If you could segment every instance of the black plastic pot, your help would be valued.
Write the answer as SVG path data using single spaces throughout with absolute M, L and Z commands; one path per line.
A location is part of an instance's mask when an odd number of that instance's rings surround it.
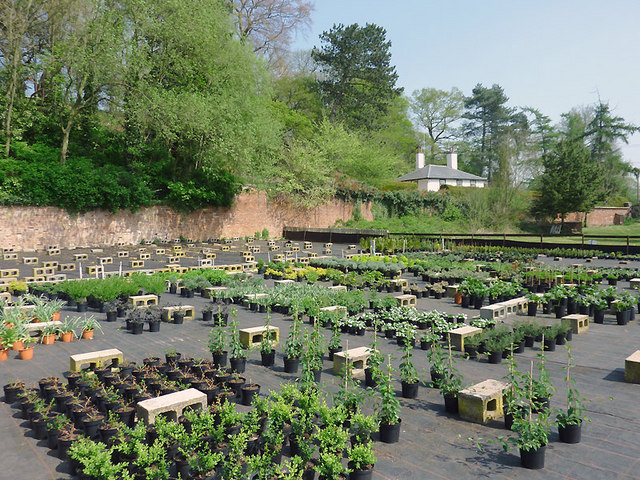
M 452 414 L 458 414 L 459 409 L 458 408 L 458 399 L 457 395 L 443 395 L 444 399 L 445 409 L 446 412 Z
M 601 324 L 605 323 L 604 322 L 605 310 L 603 309 L 595 309 L 594 312 L 594 323 Z
M 227 361 L 227 351 L 226 351 L 219 353 L 213 352 L 212 354 L 212 358 L 214 366 L 218 368 L 222 368 L 226 367 Z
M 384 422 L 380 422 L 379 429 L 380 441 L 384 443 L 398 443 L 399 439 L 401 424 L 402 420 L 400 419 L 398 423 L 390 425 Z
M 572 425 L 560 426 L 558 428 L 559 438 L 561 442 L 571 444 L 575 444 L 580 443 L 581 439 L 581 424 L 570 424 Z
M 349 480 L 368 480 L 372 479 L 373 469 L 369 469 L 367 470 L 352 470 L 349 475 Z
M 150 321 L 148 322 L 149 326 L 149 332 L 159 332 L 160 330 L 160 326 L 161 322 L 159 321 Z
M 555 314 L 557 319 L 559 319 L 565 316 L 567 311 L 566 306 L 562 305 L 559 305 L 555 306 Z
M 203 321 L 212 321 L 213 317 L 213 312 L 209 310 L 209 311 L 206 310 L 202 312 Z
M 469 359 L 476 359 L 478 355 L 478 350 L 476 346 L 464 345 L 464 350 L 466 354 Z
M 117 319 L 117 310 L 106 311 L 106 321 L 109 322 L 115 322 Z
M 377 386 L 378 382 L 373 377 L 372 373 L 372 369 L 366 367 L 365 372 L 365 386 L 373 388 Z
M 328 359 L 333 362 L 334 354 L 337 352 L 341 351 L 343 349 L 340 347 L 338 348 L 329 348 L 328 351 Z
M 527 451 L 520 449 L 521 466 L 528 469 L 540 469 L 544 468 L 545 452 L 547 446 L 543 446 L 538 449 L 532 449 Z
M 88 304 L 87 302 L 83 302 L 81 303 L 77 303 L 76 307 L 77 311 L 77 312 L 84 313 L 82 312 L 87 312 L 88 308 Z
M 136 335 L 140 335 L 143 333 L 144 323 L 138 322 L 133 322 L 131 325 L 131 330 L 132 334 Z
M 536 316 L 537 312 L 538 305 L 537 302 L 529 302 L 528 305 L 527 310 L 528 316 Z
M 183 324 L 184 320 L 184 313 L 182 312 L 174 312 L 172 317 L 173 319 L 173 323 L 178 325 Z
M 488 363 L 493 364 L 497 364 L 501 363 L 502 357 L 502 351 L 497 351 L 495 352 L 489 352 L 488 355 Z
M 258 395 L 260 391 L 260 386 L 256 384 L 251 384 L 241 387 L 241 403 L 246 406 L 250 406 L 254 397 Z
M 556 343 L 556 342 L 555 338 L 549 338 L 545 337 L 544 340 L 544 351 L 555 351 Z
M 262 366 L 269 367 L 274 365 L 275 361 L 275 353 L 273 350 L 269 353 L 261 352 L 261 362 Z
M 534 346 L 535 337 L 533 336 L 525 336 L 524 339 L 525 347 L 529 347 L 530 348 Z
M 299 368 L 300 359 L 298 358 L 292 358 L 284 357 L 284 369 L 286 373 L 297 373 Z
M 231 369 L 235 372 L 239 373 L 243 373 L 245 371 L 246 367 L 246 358 L 230 358 L 230 363 Z
M 414 399 L 418 397 L 418 392 L 419 382 L 412 383 L 408 383 L 404 381 L 401 382 L 402 393 L 402 397 L 409 399 Z

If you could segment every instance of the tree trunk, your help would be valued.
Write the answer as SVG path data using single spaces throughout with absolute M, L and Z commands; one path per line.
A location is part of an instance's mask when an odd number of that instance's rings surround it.
M 62 130 L 63 135 L 60 154 L 60 162 L 61 166 L 65 166 L 68 149 L 70 133 L 72 125 L 72 121 L 73 120 L 69 119 L 66 126 Z

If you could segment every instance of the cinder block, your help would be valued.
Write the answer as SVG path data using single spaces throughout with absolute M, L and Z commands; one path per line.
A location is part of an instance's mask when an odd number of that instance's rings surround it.
M 129 252 L 127 251 L 118 251 L 117 253 L 117 257 L 120 258 L 125 258 L 129 257 Z
M 176 306 L 170 306 L 162 308 L 162 321 L 168 322 L 173 321 L 173 315 L 176 311 L 183 312 L 185 321 L 189 320 L 193 320 L 195 317 L 194 311 L 194 307 L 189 305 L 180 305 Z
M 158 296 L 150 294 L 148 295 L 143 295 L 129 296 L 128 301 L 130 306 L 134 308 L 143 307 L 147 307 L 153 305 L 158 305 Z
M 367 347 L 359 347 L 354 349 L 350 349 L 346 351 L 337 352 L 334 354 L 333 367 L 333 373 L 336 375 L 343 375 L 349 363 L 351 366 L 351 373 L 354 378 L 363 378 L 365 369 L 367 368 L 367 362 L 369 357 L 371 356 L 372 350 Z
M 562 317 L 561 321 L 562 325 L 569 326 L 574 334 L 581 334 L 586 332 L 589 328 L 589 315 L 573 314 Z
M 414 295 L 408 294 L 404 294 L 406 295 L 401 295 L 393 297 L 398 301 L 398 306 L 410 307 L 414 307 L 415 308 L 417 304 L 417 297 Z
M 160 396 L 139 402 L 136 406 L 136 416 L 148 425 L 154 423 L 158 415 L 163 415 L 176 422 L 183 412 L 187 407 L 203 410 L 207 409 L 207 395 L 194 388 L 192 388 Z
M 505 390 L 510 384 L 496 380 L 488 379 L 473 386 L 466 389 L 461 390 L 458 395 L 458 404 L 460 417 L 465 420 L 476 423 L 485 423 L 489 420 L 494 420 L 503 416 L 503 399 Z
M 464 351 L 464 339 L 473 336 L 480 334 L 483 330 L 480 328 L 469 326 L 466 326 L 458 328 L 449 331 L 451 341 L 451 345 L 454 350 Z
M 636 350 L 634 353 L 625 359 L 625 382 L 630 383 L 640 383 L 640 350 Z
M 38 259 L 37 257 L 24 257 L 23 260 L 23 264 L 29 265 L 36 264 L 37 264 L 39 260 Z
M 0 272 L 0 278 L 11 278 L 9 277 L 15 278 L 19 277 L 19 270 L 17 269 L 1 269 Z
M 144 260 L 130 260 L 129 263 L 129 267 L 132 268 L 144 268 Z
M 3 260 L 17 260 L 18 256 L 17 253 L 4 253 L 3 256 Z
M 149 260 L 151 256 L 150 255 L 149 253 L 140 253 L 139 256 L 140 259 L 143 260 Z
M 47 250 L 47 253 L 49 256 L 60 255 L 60 249 L 56 248 L 57 249 L 51 249 Z
M 106 364 L 117 366 L 123 362 L 123 354 L 120 350 L 114 349 L 104 350 L 72 355 L 70 357 L 70 371 L 73 372 L 80 371 L 83 366 L 91 366 L 100 367 Z
M 113 264 L 113 258 L 111 257 L 102 257 L 98 259 L 101 265 L 109 264 Z
M 102 274 L 104 270 L 102 265 L 94 265 L 90 266 L 86 266 L 85 269 L 85 273 L 89 274 L 90 275 L 98 275 Z
M 43 267 L 48 268 L 57 269 L 59 262 L 55 261 L 46 261 L 44 262 L 43 263 Z
M 241 329 L 239 331 L 239 339 L 241 344 L 246 348 L 251 348 L 261 343 L 267 332 L 267 326 L 258 326 L 249 328 Z M 268 329 L 269 340 L 274 348 L 279 342 L 279 328 L 271 326 Z
M 76 270 L 76 266 L 74 263 L 71 263 L 67 264 L 59 264 L 58 267 L 58 271 L 74 271 Z
M 159 248 L 155 250 L 155 254 L 158 255 L 165 255 L 166 250 L 162 248 Z
M 88 260 L 88 255 L 86 254 L 74 254 L 74 260 L 77 261 Z

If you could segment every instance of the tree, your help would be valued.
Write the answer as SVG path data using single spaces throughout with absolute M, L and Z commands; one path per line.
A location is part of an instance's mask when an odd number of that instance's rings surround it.
M 374 24 L 366 24 L 363 28 L 356 24 L 345 26 L 340 24 L 320 34 L 321 47 L 312 49 L 312 57 L 317 63 L 324 77 L 319 82 L 319 86 L 330 112 L 330 121 L 340 120 L 352 128 L 371 128 L 375 120 L 386 113 L 392 100 L 403 91 L 395 86 L 398 76 L 391 62 L 391 42 L 387 40 L 385 29 Z
M 274 67 L 281 59 L 283 54 L 288 48 L 295 33 L 300 30 L 308 29 L 311 23 L 311 13 L 314 7 L 312 3 L 304 0 L 233 0 L 233 10 L 236 27 L 241 39 L 248 39 L 252 42 L 254 52 L 265 56 Z
M 495 84 L 490 88 L 486 88 L 481 84 L 477 84 L 472 91 L 472 96 L 466 98 L 464 103 L 465 111 L 464 117 L 466 121 L 463 128 L 465 134 L 471 142 L 472 150 L 469 160 L 469 164 L 474 172 L 481 175 L 486 174 L 490 180 L 498 167 L 498 148 L 501 140 L 501 136 L 512 120 L 512 110 L 505 106 L 508 99 L 500 85 Z
M 602 178 L 601 167 L 593 159 L 588 148 L 584 144 L 583 139 L 577 138 L 563 137 L 543 160 L 544 168 L 544 174 L 539 178 L 540 188 L 540 196 L 534 206 L 534 212 L 554 218 L 559 213 L 563 222 L 567 212 L 589 212 L 599 199 L 599 189 Z
M 20 98 L 24 98 L 25 92 L 25 74 L 27 58 L 30 52 L 32 37 L 34 24 L 40 21 L 40 12 L 37 3 L 33 0 L 0 1 L 0 63 L 4 71 L 5 97 L 4 114 L 5 156 L 9 157 L 11 150 L 11 144 L 13 129 L 13 117 L 16 101 Z
M 608 103 L 598 102 L 593 111 L 593 116 L 590 122 L 585 126 L 585 134 L 593 159 L 600 164 L 607 173 L 602 184 L 604 199 L 609 198 L 622 189 L 624 176 L 630 171 L 630 165 L 624 161 L 616 143 L 621 141 L 628 144 L 628 138 L 640 129 L 635 125 L 626 123 L 622 117 L 613 116 Z
M 417 125 L 426 131 L 428 138 L 429 155 L 432 160 L 442 150 L 437 146 L 444 141 L 453 139 L 456 135 L 454 124 L 461 119 L 464 105 L 464 94 L 458 89 L 454 87 L 449 91 L 440 90 L 433 88 L 424 88 L 413 92 L 411 99 L 411 109 Z

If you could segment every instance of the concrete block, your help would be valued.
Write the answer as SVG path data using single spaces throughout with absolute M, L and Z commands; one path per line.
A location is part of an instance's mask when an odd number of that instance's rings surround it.
M 17 269 L 0 269 L 0 278 L 15 278 L 19 277 L 19 270 Z
M 83 253 L 84 254 L 75 254 L 73 255 L 74 259 L 74 261 L 77 261 L 88 260 L 88 255 Z
M 640 350 L 636 350 L 634 353 L 625 359 L 625 382 L 630 383 L 640 383 Z
M 23 260 L 23 264 L 29 265 L 36 264 L 37 264 L 39 260 L 38 259 L 37 257 L 24 257 Z
M 480 308 L 480 315 L 482 319 L 501 321 L 506 317 L 506 308 L 502 303 L 498 303 L 487 306 Z
M 170 256 L 168 259 L 169 264 L 179 264 L 180 262 L 180 257 L 174 256 Z
M 49 269 L 57 269 L 59 262 L 55 261 L 46 261 L 44 262 L 43 263 L 43 267 Z
M 449 331 L 451 341 L 451 345 L 453 349 L 460 351 L 464 351 L 464 339 L 476 335 L 481 334 L 482 330 L 483 329 L 475 327 L 469 326 L 463 326 Z
M 640 289 L 640 278 L 633 278 L 629 280 L 631 289 Z
M 211 267 L 212 265 L 212 260 L 210 259 L 204 259 L 200 258 L 202 259 L 198 259 L 198 267 Z
M 117 257 L 120 258 L 128 258 L 129 256 L 129 252 L 127 251 L 118 251 L 117 253 Z
M 91 266 L 86 266 L 85 269 L 85 273 L 89 275 L 98 275 L 102 274 L 104 270 L 102 265 L 93 265 Z
M 485 423 L 489 420 L 494 420 L 503 416 L 503 403 L 504 391 L 509 387 L 508 383 L 503 382 L 496 380 L 488 379 L 473 386 L 466 389 L 461 390 L 458 395 L 458 404 L 460 417 L 465 420 L 476 423 Z
M 227 245 L 222 245 L 221 247 L 221 251 L 226 252 L 230 251 L 230 247 Z
M 150 260 L 151 256 L 149 253 L 140 253 L 139 256 L 140 260 Z
M 52 326 L 58 326 L 58 327 L 62 326 L 62 322 L 60 321 L 47 321 L 49 322 L 45 322 L 29 323 L 25 324 L 25 328 L 30 332 L 37 331 L 42 331 L 45 327 Z
M 183 250 L 182 245 L 173 245 L 172 248 L 174 252 L 181 252 Z
M 305 241 L 304 244 L 304 248 L 305 250 L 309 250 L 313 248 L 313 246 L 312 242 Z
M 179 305 L 177 306 L 170 306 L 162 308 L 162 320 L 166 322 L 173 322 L 173 315 L 176 311 L 184 313 L 184 321 L 195 319 L 195 312 L 194 307 L 189 305 Z
M 257 326 L 239 330 L 239 338 L 240 342 L 244 347 L 249 349 L 260 344 L 267 333 L 267 326 Z M 271 326 L 268 329 L 268 339 L 274 348 L 279 342 L 279 328 Z
M 130 260 L 129 263 L 129 267 L 132 268 L 144 268 L 144 260 Z
M 589 328 L 589 315 L 572 314 L 562 317 L 561 321 L 562 325 L 569 326 L 574 334 L 581 334 L 586 332 Z
M 212 252 L 208 252 L 203 254 L 205 259 L 212 260 L 216 258 L 216 254 Z
M 280 246 L 278 245 L 272 245 L 270 246 L 269 247 L 269 251 L 278 251 L 280 250 Z
M 18 258 L 18 254 L 16 253 L 4 253 L 3 256 L 3 260 L 17 260 Z
M 60 249 L 58 248 L 54 248 L 56 249 L 51 249 L 47 250 L 47 255 L 51 256 L 60 255 Z
M 153 305 L 158 305 L 158 295 L 148 294 L 150 295 L 143 295 L 129 296 L 128 301 L 129 305 L 134 308 L 143 307 L 147 307 Z
M 158 255 L 164 255 L 166 254 L 166 250 L 163 248 L 159 248 L 155 249 L 155 254 Z
M 338 291 L 342 291 L 346 292 L 347 291 L 347 287 L 344 285 L 335 285 L 337 286 L 332 286 L 328 287 L 328 289 Z
M 101 257 L 97 260 L 99 260 L 100 265 L 113 264 L 113 258 L 111 257 Z
M 367 361 L 373 351 L 367 347 L 359 347 L 354 349 L 350 349 L 346 351 L 337 352 L 334 354 L 333 369 L 333 373 L 336 375 L 343 375 L 348 364 L 351 365 L 352 370 L 351 370 L 353 378 L 364 378 L 364 371 L 367 366 Z
M 393 297 L 398 301 L 398 306 L 410 307 L 414 307 L 414 309 L 417 305 L 417 297 L 414 295 L 408 294 L 404 294 L 406 295 L 401 295 Z
M 193 388 L 188 389 L 160 396 L 139 402 L 136 406 L 136 413 L 137 417 L 148 425 L 155 423 L 156 418 L 160 415 L 166 416 L 171 420 L 176 422 L 186 408 L 191 408 L 201 410 L 207 409 L 207 395 Z
M 115 367 L 122 363 L 123 363 L 123 353 L 117 349 L 109 349 L 104 350 L 72 355 L 70 357 L 70 371 L 73 372 L 80 371 L 83 366 L 96 367 L 100 367 L 108 364 Z
M 59 264 L 58 267 L 58 271 L 75 271 L 76 269 L 76 265 L 73 263 L 70 263 L 66 264 Z

